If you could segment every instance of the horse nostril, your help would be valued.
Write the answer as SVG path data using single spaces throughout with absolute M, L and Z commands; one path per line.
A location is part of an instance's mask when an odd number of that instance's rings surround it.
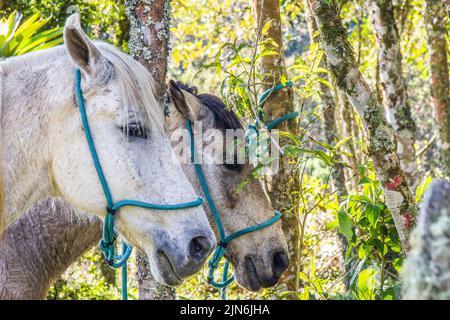
M 192 257 L 199 261 L 200 261 L 204 260 L 211 250 L 212 244 L 206 237 L 200 236 L 199 237 L 193 238 L 190 243 L 190 253 Z
M 289 264 L 289 260 L 285 252 L 283 251 L 279 251 L 281 252 L 275 252 L 275 254 L 273 256 L 273 269 L 274 273 L 280 275 L 287 269 Z

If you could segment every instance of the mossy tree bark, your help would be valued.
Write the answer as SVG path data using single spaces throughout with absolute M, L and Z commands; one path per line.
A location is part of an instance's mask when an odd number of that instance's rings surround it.
M 449 81 L 447 51 L 445 19 L 445 9 L 442 1 L 436 0 L 427 0 L 425 12 L 430 59 L 431 95 L 433 105 L 439 126 L 439 147 L 443 173 L 450 178 L 450 110 Z
M 279 83 L 283 75 L 287 76 L 286 68 L 284 58 L 279 0 L 253 0 L 253 11 L 258 32 L 261 32 L 265 24 L 270 21 L 271 22 L 268 31 L 261 40 L 271 39 L 278 45 L 279 55 L 264 56 L 261 61 L 261 73 L 268 76 L 265 85 L 267 89 Z M 291 212 L 292 206 L 290 195 L 298 186 L 298 180 L 293 172 L 293 168 L 286 157 L 281 156 L 279 170 L 271 179 L 269 194 L 273 205 L 275 209 L 284 212 Z M 300 231 L 298 217 L 294 212 L 290 214 L 285 214 L 283 218 L 283 229 L 288 243 L 290 264 L 288 269 L 283 275 L 280 281 L 289 291 L 297 291 L 299 286 L 299 280 L 298 276 L 299 268 L 299 235 Z M 293 92 L 290 88 L 286 88 L 275 93 L 271 94 L 264 104 L 265 121 L 269 122 L 286 114 L 294 110 L 293 99 Z M 296 120 L 285 122 L 279 125 L 277 129 L 296 134 L 297 131 Z
M 411 111 L 408 100 L 406 84 L 403 76 L 402 63 L 402 58 L 399 35 L 394 14 L 394 8 L 391 0 L 371 0 L 370 5 L 374 28 L 376 32 L 376 40 L 378 52 L 378 73 L 382 99 L 385 107 L 388 120 L 393 126 L 396 133 L 397 143 L 397 152 L 400 158 L 400 162 L 411 187 L 415 181 L 414 176 L 417 166 L 415 150 L 414 146 L 415 140 L 415 124 L 411 115 Z
M 127 0 L 125 4 L 127 16 L 130 22 L 130 30 L 129 49 L 132 56 L 143 64 L 155 79 L 156 86 L 156 95 L 160 102 L 163 103 L 165 94 L 167 67 L 167 62 L 169 50 L 170 30 L 170 0 Z M 176 294 L 174 289 L 160 284 L 156 281 L 151 273 L 147 256 L 142 252 L 136 252 L 137 270 L 137 280 L 139 287 L 139 299 L 144 300 L 175 300 Z
M 350 44 L 347 38 L 345 30 L 337 13 L 337 5 L 333 2 L 329 3 L 325 0 L 308 0 L 310 9 L 314 16 L 319 29 L 321 41 L 328 59 L 330 70 L 335 78 L 337 86 L 345 92 L 360 118 L 367 136 L 368 148 L 369 155 L 372 160 L 385 195 L 385 202 L 393 217 L 404 250 L 408 251 L 408 237 L 416 222 L 417 210 L 413 196 L 409 188 L 397 154 L 397 143 L 394 131 L 386 119 L 384 108 L 380 104 L 376 96 L 369 86 L 359 70 Z
M 411 238 L 411 250 L 408 259 L 406 260 L 403 272 L 404 288 L 404 299 L 421 299 L 425 300 L 438 299 L 450 300 L 450 257 L 449 253 L 450 243 L 450 183 L 445 180 L 435 180 L 430 185 L 426 192 L 425 197 L 417 227 L 414 232 Z

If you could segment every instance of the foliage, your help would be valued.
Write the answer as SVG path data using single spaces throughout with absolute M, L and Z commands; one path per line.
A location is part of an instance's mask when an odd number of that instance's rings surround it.
M 47 298 L 50 300 L 92 300 L 115 300 L 120 299 L 120 292 L 116 287 L 107 283 L 101 273 L 100 263 L 103 257 L 97 249 L 92 249 L 87 253 L 58 280 L 55 283 L 51 288 Z M 78 281 L 81 277 L 84 281 Z
M 8 18 L 3 18 L 0 22 L 0 57 L 7 57 L 20 55 L 26 53 L 49 48 L 62 43 L 63 42 L 62 33 L 63 29 L 58 27 L 45 31 L 39 31 L 48 24 L 51 18 L 42 19 L 39 14 L 35 14 L 22 23 L 22 14 L 14 12 L 10 14 Z
M 129 26 L 124 11 L 124 0 L 117 1 L 109 0 L 62 0 L 58 1 L 46 0 L 15 0 L 7 2 L 7 7 L 3 10 L 8 14 L 15 11 L 20 12 L 25 16 L 31 16 L 38 13 L 43 16 L 51 17 L 50 21 L 46 24 L 44 30 L 52 29 L 58 27 L 63 27 L 67 17 L 76 11 L 80 13 L 83 27 L 87 30 L 85 30 L 92 38 L 104 40 L 126 49 Z
M 350 284 L 356 298 L 361 299 L 377 298 L 384 299 L 400 298 L 397 289 L 398 272 L 403 261 L 403 257 L 401 253 L 401 244 L 392 218 L 389 211 L 385 205 L 380 184 L 370 163 L 367 167 L 360 166 L 359 183 L 362 187 L 361 193 L 354 195 L 349 195 L 346 201 L 341 204 L 338 212 L 339 218 L 338 229 L 347 237 L 348 245 L 346 257 L 356 271 L 350 272 L 351 278 Z M 343 228 L 347 228 L 349 232 L 343 232 Z M 362 279 L 365 284 L 360 284 Z

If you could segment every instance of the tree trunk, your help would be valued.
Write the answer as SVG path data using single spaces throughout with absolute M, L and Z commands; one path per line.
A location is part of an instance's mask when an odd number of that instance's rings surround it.
M 417 168 L 416 158 L 414 145 L 415 141 L 415 124 L 411 115 L 411 110 L 408 101 L 406 84 L 403 76 L 402 63 L 402 58 L 399 35 L 396 24 L 393 5 L 391 0 L 372 0 L 370 3 L 374 28 L 376 32 L 376 39 L 378 51 L 378 65 L 380 86 L 383 103 L 385 107 L 388 120 L 393 126 L 396 133 L 397 141 L 397 152 L 399 156 L 401 165 L 409 182 L 409 186 L 413 186 L 415 180 L 413 176 Z
M 430 57 L 431 96 L 433 105 L 439 126 L 439 147 L 443 174 L 450 178 L 450 108 L 448 62 L 447 57 L 447 45 L 445 36 L 446 32 L 445 21 L 445 10 L 443 6 L 443 2 L 438 0 L 427 0 L 425 13 Z
M 156 95 L 160 102 L 163 103 L 165 94 L 167 67 L 167 62 L 169 50 L 170 30 L 170 0 L 129 0 L 125 2 L 126 13 L 130 22 L 130 32 L 129 49 L 132 56 L 143 64 L 155 79 L 156 87 Z M 142 300 L 172 300 L 176 298 L 175 289 L 157 283 L 150 271 L 148 259 L 143 252 L 136 252 L 137 270 L 137 280 L 139 287 L 139 298 Z
M 278 45 L 279 55 L 267 56 L 263 57 L 261 63 L 261 69 L 263 74 L 270 75 L 265 85 L 266 89 L 270 88 L 279 83 L 282 75 L 287 76 L 284 58 L 279 1 L 277 0 L 254 0 L 254 5 L 253 9 L 258 32 L 260 33 L 264 25 L 269 21 L 271 21 L 270 27 L 262 40 L 270 38 Z M 289 163 L 287 157 L 281 157 L 280 162 L 279 170 L 272 178 L 269 193 L 274 208 L 282 212 L 288 212 L 291 206 L 290 193 L 298 188 L 298 181 L 292 167 Z M 299 235 L 300 231 L 298 217 L 295 213 L 283 216 L 283 228 L 288 244 L 290 265 L 287 271 L 285 272 L 280 281 L 285 286 L 288 291 L 297 291 L 299 286 L 299 280 L 298 276 L 299 268 Z M 294 110 L 293 101 L 293 91 L 289 88 L 285 88 L 275 93 L 271 94 L 265 103 L 263 108 L 265 116 L 265 121 L 269 122 L 282 116 Z M 296 126 L 296 121 L 288 121 L 279 125 L 278 129 L 290 132 L 295 135 L 297 131 Z
M 404 289 L 404 299 L 422 299 L 426 300 L 435 299 L 450 299 L 450 232 L 450 182 L 443 180 L 435 180 L 430 185 L 426 193 L 424 203 L 422 207 L 418 225 L 411 238 L 411 249 L 409 257 L 405 263 L 403 277 L 405 282 Z
M 393 217 L 404 250 L 408 251 L 408 237 L 415 224 L 417 212 L 413 196 L 408 186 L 396 152 L 397 144 L 394 131 L 387 121 L 383 107 L 379 103 L 376 96 L 370 88 L 359 70 L 355 60 L 352 48 L 347 38 L 345 30 L 339 18 L 334 2 L 328 4 L 326 0 L 308 0 L 309 5 L 318 26 L 322 43 L 328 58 L 330 69 L 336 80 L 337 86 L 346 93 L 351 103 L 359 115 L 367 135 L 368 147 L 368 153 L 373 162 L 382 186 L 385 197 L 385 202 Z
M 125 0 L 126 14 L 130 22 L 130 31 L 129 48 L 130 54 L 144 65 L 154 78 L 157 86 L 156 96 L 162 101 L 165 94 L 166 83 L 167 65 L 169 51 L 170 29 L 170 0 Z

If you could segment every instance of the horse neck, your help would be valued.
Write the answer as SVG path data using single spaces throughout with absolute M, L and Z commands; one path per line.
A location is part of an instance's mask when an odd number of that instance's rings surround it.
M 1 171 L 3 184 L 5 191 L 3 204 L 6 225 L 11 223 L 36 202 L 44 198 L 52 195 L 51 160 L 51 147 L 50 120 L 54 114 L 55 109 L 71 97 L 73 81 L 68 74 L 70 68 L 67 60 L 59 58 L 50 65 L 44 66 L 35 66 L 27 65 L 26 56 L 23 63 L 27 66 L 21 69 L 19 64 L 16 69 L 10 67 L 8 71 L 8 62 L 4 62 L 2 76 L 2 95 L 1 140 Z M 11 63 L 18 65 L 17 59 Z M 55 78 L 57 74 L 59 79 Z
M 101 237 L 101 221 L 97 218 L 87 214 L 79 215 L 66 203 L 59 199 L 47 199 L 34 207 L 18 220 L 7 228 L 3 239 L 0 243 L 0 293 L 0 299 L 44 299 L 47 295 L 52 282 L 59 278 L 63 272 L 85 252 L 97 243 Z

